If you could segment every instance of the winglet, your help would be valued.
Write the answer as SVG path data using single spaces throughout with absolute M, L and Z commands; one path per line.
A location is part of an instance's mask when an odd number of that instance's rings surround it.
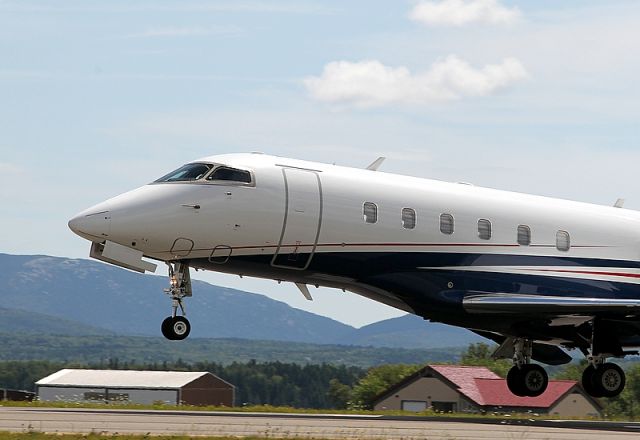
M 623 208 L 625 201 L 626 200 L 622 198 L 618 198 L 614 205 L 615 208 Z
M 378 157 L 376 160 L 366 167 L 367 170 L 376 171 L 377 171 L 386 158 L 387 157 Z
M 295 283 L 296 286 L 301 292 L 306 299 L 310 301 L 313 301 L 313 299 L 306 284 L 300 283 Z

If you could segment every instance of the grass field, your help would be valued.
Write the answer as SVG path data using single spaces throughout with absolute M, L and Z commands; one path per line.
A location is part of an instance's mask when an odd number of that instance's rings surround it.
M 463 418 L 534 419 L 538 418 L 549 419 L 556 419 L 561 417 L 546 414 L 530 413 L 445 413 L 428 410 L 421 412 L 391 411 L 309 409 L 280 406 L 260 405 L 236 407 L 210 406 L 168 405 L 164 404 L 152 405 L 146 405 L 127 403 L 114 403 L 106 404 L 102 403 L 72 402 L 47 402 L 36 401 L 32 402 L 1 402 L 0 406 L 36 408 L 59 408 L 133 410 L 185 411 L 245 412 L 260 413 L 316 414 L 376 415 L 397 416 L 457 417 Z M 594 418 L 580 418 L 580 420 L 597 420 Z
M 237 407 L 211 406 L 169 405 L 164 404 L 152 405 L 146 405 L 127 403 L 112 403 L 108 404 L 100 403 L 91 403 L 83 402 L 79 403 L 67 402 L 47 402 L 36 401 L 32 402 L 1 402 L 0 407 L 53 408 L 100 409 L 125 410 L 147 410 L 170 411 L 205 411 L 228 412 L 275 413 L 304 414 L 339 414 L 362 415 L 408 415 L 408 413 L 401 411 L 380 411 L 358 410 L 314 409 L 298 408 L 282 406 L 258 405 Z M 420 413 L 409 413 L 412 415 L 435 416 L 444 414 L 431 411 L 427 411 Z M 466 414 L 466 416 L 473 417 L 479 415 Z M 529 417 L 530 419 L 531 415 L 526 415 L 522 417 Z M 452 414 L 445 414 L 449 416 Z

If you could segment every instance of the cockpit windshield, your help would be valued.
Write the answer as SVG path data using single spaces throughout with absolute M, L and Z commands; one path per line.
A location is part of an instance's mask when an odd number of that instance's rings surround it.
M 155 182 L 182 182 L 198 180 L 202 178 L 213 168 L 213 164 L 199 163 L 191 163 L 185 165 L 174 171 L 156 180 Z
M 220 166 L 207 177 L 207 181 L 228 181 L 242 183 L 251 183 L 251 175 L 248 171 L 242 170 L 237 169 L 224 166 Z

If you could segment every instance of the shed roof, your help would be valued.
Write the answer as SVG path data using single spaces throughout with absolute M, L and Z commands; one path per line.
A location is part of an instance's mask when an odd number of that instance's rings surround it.
M 482 397 L 482 401 L 477 401 L 480 405 L 522 407 L 543 408 L 548 408 L 555 404 L 561 398 L 577 385 L 577 381 L 567 380 L 550 380 L 547 389 L 542 395 L 535 397 L 521 397 L 513 395 L 508 389 L 506 380 L 502 379 L 475 379 L 476 387 Z
M 212 374 L 207 372 L 148 371 L 128 370 L 98 370 L 76 369 L 63 369 L 36 382 L 40 386 L 65 386 L 131 388 L 180 388 L 205 375 Z
M 437 365 L 427 365 L 457 386 L 459 391 L 474 402 L 483 405 L 484 398 L 476 383 L 476 379 L 488 379 L 492 380 L 501 379 L 497 374 L 485 367 L 477 366 L 438 365 Z
M 373 400 L 377 402 L 424 376 L 430 370 L 434 372 L 472 402 L 480 406 L 493 406 L 512 407 L 549 408 L 555 404 L 564 396 L 575 388 L 580 389 L 576 381 L 564 380 L 550 380 L 546 391 L 541 396 L 533 397 L 519 397 L 512 394 L 509 390 L 505 380 L 485 367 L 475 366 L 441 365 L 428 365 L 389 388 Z M 599 410 L 602 406 L 595 400 L 584 394 Z
M 548 408 L 554 405 L 566 394 L 577 385 L 577 381 L 565 380 L 550 380 L 547 389 L 542 395 L 535 397 L 524 397 L 516 396 L 509 391 L 506 380 L 495 374 L 485 367 L 475 367 L 444 365 L 428 365 L 431 369 L 435 370 L 457 387 L 459 392 L 478 405 L 485 406 L 519 407 L 542 408 Z

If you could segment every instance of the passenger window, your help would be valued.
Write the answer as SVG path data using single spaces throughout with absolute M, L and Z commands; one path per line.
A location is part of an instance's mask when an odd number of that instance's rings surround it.
M 556 246 L 558 250 L 563 251 L 569 251 L 570 247 L 570 236 L 568 232 L 560 230 L 561 231 L 557 231 L 556 238 Z
M 217 167 L 213 172 L 207 179 L 209 181 L 228 181 L 246 183 L 251 183 L 251 174 L 247 171 L 226 167 Z
M 491 238 L 492 234 L 491 223 L 489 220 L 485 219 L 481 219 L 479 220 L 478 221 L 478 234 L 479 238 L 484 240 L 488 240 Z
M 414 229 L 416 224 L 416 213 L 414 209 L 410 208 L 403 208 L 402 211 L 402 222 L 403 228 L 408 229 Z
M 441 214 L 440 219 L 440 231 L 444 234 L 450 235 L 453 234 L 454 230 L 454 219 L 452 215 L 450 214 Z
M 377 221 L 377 206 L 375 203 L 369 202 L 365 202 L 363 206 L 363 211 L 364 221 L 367 223 L 376 223 Z
M 213 167 L 213 164 L 197 163 L 193 163 L 184 165 L 178 169 L 156 180 L 155 182 L 181 182 L 198 180 L 205 176 Z
M 529 246 L 531 243 L 531 231 L 529 226 L 525 225 L 519 225 L 517 229 L 517 241 L 519 245 L 525 246 Z

